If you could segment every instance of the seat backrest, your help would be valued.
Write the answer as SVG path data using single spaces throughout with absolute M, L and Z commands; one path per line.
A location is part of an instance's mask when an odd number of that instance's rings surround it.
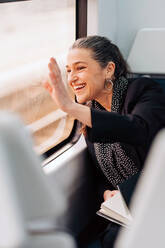
M 9 169 L 7 165 L 7 161 L 2 154 L 4 149 L 2 148 L 4 148 L 2 143 L 1 134 L 0 135 L 0 238 L 0 247 L 17 247 L 23 243 L 25 239 L 24 225 L 23 216 L 21 209 L 18 203 L 16 198 L 14 185 L 12 179 L 11 171 Z
M 159 133 L 154 142 L 152 146 L 148 157 L 145 165 L 145 169 L 140 179 L 132 201 L 131 211 L 134 217 L 134 221 L 132 226 L 131 226 L 130 230 L 123 229 L 116 243 L 115 248 L 131 248 L 148 247 L 152 248 L 165 246 L 165 239 L 164 230 L 165 216 L 164 212 L 165 206 L 165 193 L 164 195 L 165 181 L 164 179 L 165 175 L 165 129 Z
M 135 78 L 140 77 L 149 77 L 151 78 L 159 84 L 165 93 L 165 55 L 165 45 L 164 47 L 165 41 L 165 28 L 146 28 L 139 30 L 139 31 L 136 36 L 127 61 L 131 70 L 131 77 Z
M 54 188 L 52 188 L 48 181 L 47 177 L 44 173 L 41 167 L 41 161 L 38 157 L 33 150 L 33 145 L 32 141 L 28 132 L 24 127 L 20 120 L 16 117 L 5 113 L 1 113 L 0 122 L 0 144 L 1 148 L 0 153 L 0 161 L 1 165 L 7 167 L 8 173 L 10 173 L 12 181 L 12 187 L 15 192 L 15 197 L 17 197 L 24 216 L 25 220 L 30 221 L 41 217 L 44 218 L 48 218 L 53 216 L 54 218 L 64 211 L 65 205 L 64 198 L 62 192 L 58 187 L 58 181 L 54 182 Z
M 26 247 L 40 248 L 45 247 L 54 248 L 75 248 L 75 242 L 71 235 L 61 229 L 58 222 L 58 217 L 65 209 L 65 204 L 64 197 L 56 181 L 54 184 L 54 188 L 52 189 L 48 181 L 48 177 L 45 175 L 41 166 L 41 162 L 32 149 L 33 145 L 28 132 L 18 118 L 8 113 L 2 112 L 0 114 L 0 196 L 0 231 L 1 235 L 0 242 L 0 247 L 11 248 L 28 248 Z
M 146 28 L 139 30 L 139 31 L 136 36 L 132 47 L 129 54 L 127 61 L 133 73 L 150 74 L 165 74 L 165 55 L 165 28 Z

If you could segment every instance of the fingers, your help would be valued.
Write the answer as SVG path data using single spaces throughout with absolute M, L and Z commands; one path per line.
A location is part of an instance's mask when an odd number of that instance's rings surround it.
M 56 71 L 56 72 L 60 73 L 60 70 L 55 58 L 51 57 L 53 58 L 50 58 L 50 63 L 48 63 L 52 65 L 52 66 Z
M 43 87 L 52 95 L 52 94 L 57 87 L 61 85 L 62 79 L 60 70 L 56 61 L 53 57 L 49 59 L 51 60 L 50 61 L 48 65 L 49 72 L 49 76 L 50 80 L 43 83 Z
M 108 190 L 106 190 L 103 195 L 104 201 L 105 201 L 110 198 L 112 197 L 112 191 Z
M 48 65 L 49 70 L 50 72 L 55 74 L 57 76 L 61 74 L 59 67 L 55 59 L 52 57 L 50 60 L 49 64 Z
M 104 199 L 104 201 L 105 201 L 114 196 L 118 191 L 119 190 L 112 190 L 114 191 L 106 190 L 103 195 Z
M 49 82 L 44 82 L 43 85 L 44 88 L 51 94 L 53 90 Z
M 57 82 L 57 78 L 55 74 L 51 72 L 49 73 L 50 81 L 50 85 L 51 83 L 53 87 Z
M 48 64 L 49 72 L 49 76 L 51 80 L 51 82 L 53 85 L 56 84 L 57 80 L 56 81 L 57 77 L 57 72 L 55 67 L 50 63 Z
M 52 88 L 56 87 L 58 85 L 60 85 L 58 84 L 62 82 L 62 80 L 61 73 L 58 65 L 55 59 L 53 57 L 49 59 L 51 60 L 50 61 L 48 65 L 49 71 L 50 83 L 52 86 Z

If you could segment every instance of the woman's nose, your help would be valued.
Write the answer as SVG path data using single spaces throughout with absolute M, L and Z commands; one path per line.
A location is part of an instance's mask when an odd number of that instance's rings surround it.
M 78 79 L 77 75 L 73 74 L 70 74 L 68 77 L 68 83 L 70 84 L 75 83 Z

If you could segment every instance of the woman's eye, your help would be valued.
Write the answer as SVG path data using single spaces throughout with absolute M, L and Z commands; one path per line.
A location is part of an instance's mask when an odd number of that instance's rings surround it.
M 85 68 L 84 66 L 81 66 L 76 68 L 79 70 L 81 70 Z
M 72 70 L 67 70 L 67 73 L 70 73 L 71 71 Z

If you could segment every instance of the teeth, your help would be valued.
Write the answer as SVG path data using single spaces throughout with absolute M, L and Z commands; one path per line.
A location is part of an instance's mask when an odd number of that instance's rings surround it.
M 82 85 L 78 85 L 76 86 L 75 84 L 74 88 L 73 86 L 74 90 L 80 89 L 86 86 L 84 85 L 86 84 L 80 84 Z

